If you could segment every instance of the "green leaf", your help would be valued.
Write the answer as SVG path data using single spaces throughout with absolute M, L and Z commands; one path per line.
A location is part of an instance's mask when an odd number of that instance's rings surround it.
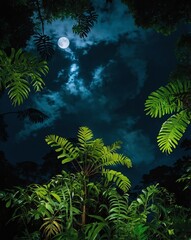
M 146 115 L 150 115 L 150 116 L 155 118 L 157 117 L 161 118 L 163 116 L 167 114 L 171 114 L 175 112 L 179 112 L 179 111 L 183 110 L 183 103 L 181 100 L 181 94 L 185 94 L 186 92 L 190 91 L 191 87 L 191 81 L 181 81 L 177 80 L 172 82 L 171 82 L 166 85 L 167 86 L 161 87 L 157 90 L 151 93 L 145 103 L 145 107 Z
M 60 204 L 61 200 L 61 199 L 59 195 L 53 192 L 50 193 Z
M 12 203 L 11 199 L 7 202 L 6 203 L 6 208 L 9 208 L 11 205 L 11 201 Z
M 52 207 L 49 203 L 45 203 L 45 206 L 47 210 L 49 210 L 53 215 L 54 211 Z
M 163 123 L 158 135 L 157 139 L 158 145 L 161 151 L 164 152 L 171 153 L 174 147 L 175 149 L 179 141 L 183 135 L 187 127 L 190 122 L 190 119 L 187 111 L 181 111 L 180 113 L 172 115 L 172 116 L 168 118 L 168 120 Z
M 17 51 L 12 47 L 10 57 L 4 51 L 0 50 L 0 90 L 3 89 L 8 90 L 8 95 L 11 101 L 14 106 L 19 105 L 23 103 L 25 99 L 27 99 L 31 90 L 31 84 L 35 91 L 39 91 L 42 90 L 45 84 L 41 76 L 47 74 L 49 69 L 46 61 L 40 61 L 37 56 L 35 56 L 30 53 L 24 52 L 21 48 Z

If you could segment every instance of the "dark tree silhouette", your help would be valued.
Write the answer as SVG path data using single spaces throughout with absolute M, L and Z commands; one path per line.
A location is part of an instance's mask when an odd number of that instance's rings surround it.
M 5 116 L 10 115 L 16 115 L 19 120 L 23 120 L 28 119 L 33 123 L 40 123 L 45 121 L 48 117 L 48 116 L 37 109 L 33 108 L 28 108 L 26 109 L 17 111 L 13 111 L 2 113 L 0 113 L 0 141 L 7 141 L 8 137 L 7 128 L 8 126 L 5 120 Z
M 191 19 L 191 2 L 188 0 L 184 0 L 180 1 L 176 0 L 167 1 L 161 0 L 155 1 L 157 0 L 145 0 L 141 1 L 137 0 L 122 0 L 123 2 L 127 4 L 134 18 L 137 25 L 142 27 L 146 29 L 151 28 L 155 30 L 157 32 L 161 33 L 165 35 L 168 35 L 175 31 L 177 27 L 180 23 L 190 23 Z
M 141 182 L 143 186 L 147 186 L 154 183 L 158 183 L 163 187 L 167 189 L 170 193 L 174 193 L 177 203 L 181 205 L 186 207 L 190 207 L 191 203 L 191 189 L 185 189 L 184 191 L 185 184 L 182 182 L 177 182 L 178 179 L 182 176 L 185 171 L 185 166 L 187 166 L 188 162 L 191 162 L 191 157 L 189 156 L 185 156 L 178 160 L 172 165 L 174 166 L 167 166 L 165 165 L 159 166 L 149 171 L 149 173 L 143 175 Z

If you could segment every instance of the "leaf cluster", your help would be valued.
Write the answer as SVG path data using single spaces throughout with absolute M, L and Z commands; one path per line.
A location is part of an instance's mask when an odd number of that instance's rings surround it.
M 161 87 L 155 91 L 151 92 L 145 102 L 145 110 L 146 114 L 152 117 L 156 118 L 160 118 L 166 115 L 171 115 L 162 125 L 158 135 L 157 140 L 160 150 L 163 152 L 171 153 L 178 144 L 190 123 L 191 117 L 191 106 L 190 102 L 191 98 L 191 80 L 190 76 L 191 66 L 190 62 L 191 52 L 191 38 L 190 34 L 181 36 L 177 43 L 176 54 L 179 63 L 175 71 L 170 74 L 169 81 L 166 85 Z
M 28 98 L 31 90 L 31 85 L 35 92 L 42 90 L 45 84 L 41 76 L 48 74 L 48 67 L 46 61 L 39 61 L 38 57 L 32 55 L 26 52 L 23 52 L 21 48 L 17 51 L 12 47 L 10 57 L 2 50 L 0 50 L 0 91 L 8 90 L 8 95 L 11 101 L 14 106 L 23 104 L 24 100 Z
M 126 166 L 128 168 L 132 166 L 131 160 L 127 157 L 123 155 L 116 152 L 116 151 L 120 146 L 118 141 L 111 146 L 105 146 L 102 139 L 93 139 L 93 134 L 91 130 L 87 127 L 80 127 L 77 134 L 78 140 L 77 144 L 74 144 L 68 140 L 62 137 L 54 135 L 50 135 L 46 136 L 45 140 L 47 144 L 54 148 L 57 153 L 58 151 L 58 159 L 61 159 L 63 164 L 72 162 L 76 170 L 81 173 L 88 177 L 101 174 L 105 178 L 107 183 L 113 182 L 121 189 L 126 192 L 130 187 L 130 181 L 125 175 L 115 170 L 109 168 L 118 164 Z
M 158 0 L 160 1 L 150 0 L 145 0 L 140 2 L 139 0 L 123 0 L 124 3 L 127 4 L 134 18 L 137 25 L 142 27 L 146 29 L 154 29 L 155 31 L 164 35 L 169 35 L 175 31 L 176 31 L 177 27 L 180 23 L 190 23 L 191 19 L 191 13 L 190 15 L 191 6 L 190 2 L 186 0 L 180 1 L 176 0 L 168 1 Z

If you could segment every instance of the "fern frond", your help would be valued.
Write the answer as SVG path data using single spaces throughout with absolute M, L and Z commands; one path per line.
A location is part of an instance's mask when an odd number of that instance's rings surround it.
M 85 126 L 83 126 L 79 128 L 77 136 L 78 138 L 79 147 L 82 151 L 86 149 L 88 143 L 90 143 L 93 138 L 93 134 L 91 130 L 87 127 Z
M 113 170 L 107 169 L 103 169 L 102 173 L 106 178 L 108 182 L 114 182 L 118 188 L 120 188 L 122 191 L 127 192 L 131 186 L 130 180 L 124 175 L 121 172 Z
M 7 55 L 4 51 L 0 50 L 0 91 L 8 89 L 8 95 L 13 105 L 18 105 L 22 104 L 25 99 L 28 98 L 30 90 L 30 86 L 31 84 L 36 92 L 42 90 L 45 84 L 41 76 L 47 74 L 49 69 L 46 61 L 40 61 L 37 57 L 30 54 L 22 51 L 22 49 L 16 50 L 12 48 L 10 56 Z
M 121 154 L 115 153 L 111 153 L 109 154 L 105 154 L 105 159 L 104 157 L 104 155 L 102 159 L 104 159 L 104 163 L 105 166 L 109 166 L 119 164 L 126 166 L 129 168 L 132 167 L 132 163 L 130 159 L 130 158 L 127 157 Z
M 41 225 L 40 230 L 43 229 L 43 235 L 47 238 L 45 239 L 50 239 L 52 237 L 56 235 L 62 231 L 63 227 L 61 219 L 54 217 L 49 217 L 51 218 L 46 218 L 44 219 L 44 223 Z
M 72 143 L 66 139 L 55 135 L 49 135 L 47 136 L 46 136 L 45 140 L 49 146 L 50 145 L 51 147 L 55 147 L 55 151 L 60 153 L 58 157 L 58 159 L 60 158 L 62 159 L 62 163 L 64 164 L 68 162 L 70 162 L 75 159 L 79 156 L 79 150 L 76 146 L 75 148 Z
M 145 103 L 145 108 L 146 114 L 151 116 L 155 118 L 164 116 L 166 114 L 170 114 L 174 112 L 179 112 L 177 111 L 183 110 L 183 102 L 180 100 L 179 95 L 183 94 L 191 89 L 191 81 L 181 81 L 177 80 L 167 84 L 165 87 L 161 87 L 157 90 L 151 93 Z
M 81 14 L 77 16 L 77 24 L 75 24 L 72 28 L 72 29 L 74 33 L 79 35 L 82 38 L 87 37 L 87 35 L 90 31 L 94 24 L 97 20 L 97 16 L 98 16 L 95 11 L 93 7 L 89 7 L 86 12 L 82 13 Z
M 123 220 L 127 220 L 128 218 L 128 195 L 126 194 L 122 195 L 122 196 L 115 191 L 114 189 L 109 192 L 109 197 L 108 195 L 110 205 L 109 210 L 109 215 L 106 219 L 106 220 L 113 221 Z
M 87 127 L 83 126 L 81 127 L 80 127 L 78 131 L 78 136 L 77 134 L 78 138 L 78 141 L 84 143 L 86 143 L 93 138 L 93 134 L 92 131 Z
M 121 141 L 117 141 L 112 144 L 113 145 L 107 146 L 107 147 L 110 152 L 114 152 L 119 149 L 121 149 L 121 146 L 122 142 Z
M 175 114 L 170 117 L 163 123 L 158 135 L 157 139 L 158 145 L 161 151 L 164 152 L 171 153 L 174 147 L 175 149 L 178 144 L 179 139 L 180 140 L 184 133 L 187 127 L 190 122 L 190 117 L 187 111 L 185 110 L 184 110 L 180 112 L 176 114 Z
M 14 106 L 19 105 L 21 105 L 24 101 L 24 100 L 28 98 L 30 90 L 29 84 L 26 80 L 19 78 L 19 81 L 18 79 L 14 80 L 14 78 L 11 83 L 7 85 L 7 87 L 5 88 L 9 89 L 8 94 L 8 95 Z

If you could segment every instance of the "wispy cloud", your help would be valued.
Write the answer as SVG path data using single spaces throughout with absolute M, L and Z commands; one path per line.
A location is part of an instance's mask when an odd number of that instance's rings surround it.
M 90 86 L 90 88 L 99 87 L 103 86 L 102 85 L 103 77 L 102 75 L 105 68 L 103 67 L 105 66 L 100 65 L 102 66 L 97 67 L 92 73 L 92 80 Z
M 134 24 L 134 20 L 131 14 L 129 13 L 127 5 L 124 4 L 119 0 L 114 1 L 108 9 L 103 9 L 103 1 L 99 0 L 94 1 L 94 5 L 98 14 L 98 18 L 97 22 L 94 26 L 91 31 L 86 38 L 83 39 L 73 33 L 72 28 L 74 21 L 70 19 L 66 19 L 62 21 L 57 20 L 52 23 L 45 23 L 45 30 L 46 34 L 51 35 L 56 44 L 59 37 L 63 36 L 67 36 L 70 40 L 71 44 L 67 51 L 75 46 L 77 48 L 86 48 L 86 53 L 88 48 L 101 42 L 111 43 L 112 42 L 116 42 L 120 40 L 122 36 L 126 35 L 128 39 L 145 39 L 145 31 L 138 27 Z

